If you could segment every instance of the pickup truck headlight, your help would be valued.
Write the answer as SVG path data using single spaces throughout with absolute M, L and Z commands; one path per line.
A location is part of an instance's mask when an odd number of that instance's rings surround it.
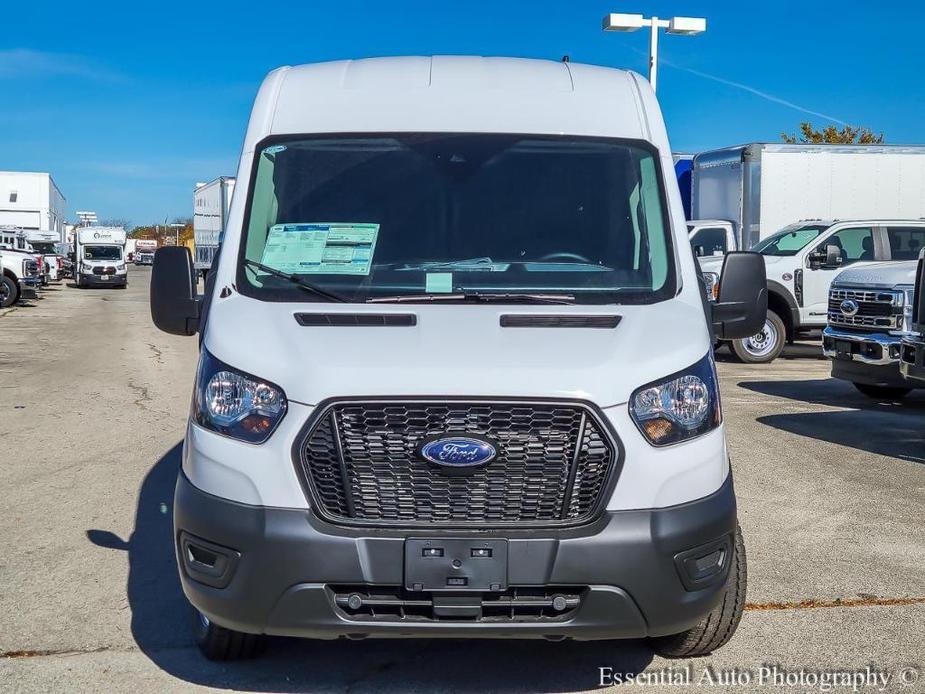
M 896 288 L 901 290 L 904 296 L 903 311 L 903 319 L 900 327 L 903 332 L 912 332 L 912 318 L 914 303 L 914 286 L 910 285 L 902 285 Z
M 262 443 L 269 437 L 288 409 L 284 392 L 278 387 L 268 382 L 230 367 L 203 350 L 198 371 L 193 406 L 195 421 L 200 425 L 224 435 L 251 443 Z
M 720 277 L 718 273 L 708 271 L 702 273 L 704 279 L 706 294 L 709 301 L 714 302 L 718 300 L 719 281 Z
M 687 369 L 637 389 L 630 399 L 630 414 L 645 438 L 654 446 L 664 446 L 677 443 L 700 436 L 718 427 L 722 420 L 717 379 L 712 354 L 708 353 L 705 357 Z

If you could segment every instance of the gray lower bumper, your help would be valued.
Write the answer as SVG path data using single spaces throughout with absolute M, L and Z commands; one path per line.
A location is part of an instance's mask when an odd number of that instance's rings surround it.
M 79 276 L 80 283 L 89 286 L 127 286 L 127 275 L 98 275 L 81 273 Z
M 712 547 L 730 548 L 737 516 L 731 475 L 716 493 L 694 502 L 666 509 L 608 512 L 590 525 L 571 529 L 456 531 L 423 532 L 334 526 L 319 520 L 310 511 L 247 506 L 216 498 L 197 489 L 181 474 L 177 483 L 174 511 L 175 539 L 202 539 L 206 548 L 227 550 L 216 571 L 223 575 L 191 577 L 188 546 L 178 544 L 178 560 L 183 591 L 194 606 L 218 624 L 244 632 L 316 638 L 358 637 L 481 637 L 607 639 L 655 636 L 681 632 L 699 622 L 719 601 L 726 582 L 731 551 L 727 551 L 721 568 L 707 579 L 693 583 L 682 567 Z M 507 585 L 525 587 L 581 586 L 583 594 L 580 605 L 562 619 L 528 621 L 371 618 L 348 614 L 334 602 L 336 586 L 401 587 L 404 581 L 405 538 L 507 540 Z
M 921 386 L 925 388 L 925 339 L 916 339 L 907 337 L 903 339 L 902 343 L 901 358 L 901 372 L 903 376 L 911 382 Z

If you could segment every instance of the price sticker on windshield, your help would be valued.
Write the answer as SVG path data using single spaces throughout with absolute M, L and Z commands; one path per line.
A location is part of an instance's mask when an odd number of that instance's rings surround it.
M 369 275 L 379 230 L 378 223 L 312 222 L 308 223 L 276 224 L 270 227 L 261 263 L 278 270 L 293 274 L 324 274 Z

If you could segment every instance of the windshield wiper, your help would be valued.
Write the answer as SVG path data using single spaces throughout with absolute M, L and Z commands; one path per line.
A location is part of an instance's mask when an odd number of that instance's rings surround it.
M 329 292 L 301 279 L 298 276 L 284 272 L 250 259 L 245 258 L 243 263 L 248 266 L 259 269 L 273 276 L 283 279 L 308 292 L 333 302 L 347 303 L 347 299 L 334 293 Z
M 366 303 L 408 303 L 457 301 L 479 303 L 533 303 L 556 304 L 573 304 L 576 298 L 569 294 L 512 293 L 495 293 L 459 292 L 457 293 L 435 294 L 411 294 L 368 298 Z

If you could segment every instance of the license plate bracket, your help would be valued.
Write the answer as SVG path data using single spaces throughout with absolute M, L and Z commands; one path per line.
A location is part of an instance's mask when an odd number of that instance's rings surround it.
M 508 557 L 508 540 L 412 538 L 405 541 L 404 550 L 404 569 L 405 589 L 412 591 L 461 592 L 469 591 L 498 592 L 507 590 Z
M 853 343 L 846 340 L 835 340 L 836 358 L 843 360 L 852 360 L 852 349 Z

